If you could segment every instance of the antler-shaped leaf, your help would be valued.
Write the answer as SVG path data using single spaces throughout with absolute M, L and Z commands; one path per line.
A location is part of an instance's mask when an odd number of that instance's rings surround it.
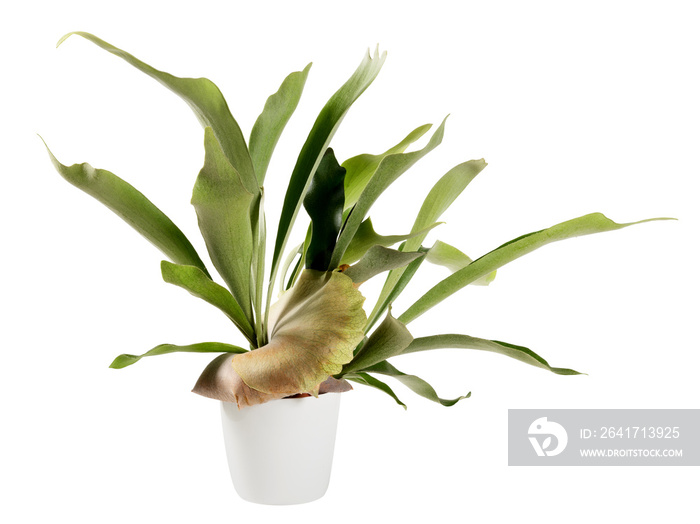
M 153 78 L 183 99 L 193 111 L 202 125 L 212 127 L 215 135 L 230 162 L 240 174 L 247 189 L 257 196 L 259 189 L 252 162 L 245 140 L 238 124 L 231 114 L 227 104 L 221 92 L 213 82 L 205 78 L 181 78 L 156 69 L 124 51 L 89 33 L 83 32 L 73 32 L 62 37 L 58 42 L 57 47 L 73 34 L 79 35 L 112 54 L 121 58 L 140 71 Z
M 411 232 L 415 233 L 421 231 L 437 221 L 469 184 L 488 164 L 482 159 L 464 162 L 452 168 L 438 180 L 425 199 L 414 222 Z M 399 281 L 405 287 L 411 277 L 406 274 L 409 268 L 400 268 L 389 273 L 380 295 L 370 316 L 369 325 L 373 324 L 383 313 L 388 305 L 397 295 Z M 399 248 L 403 251 L 416 251 L 421 245 L 427 234 L 422 232 L 411 237 Z
M 655 220 L 669 220 L 664 218 L 648 219 L 637 222 L 619 224 L 611 220 L 600 213 L 593 213 L 560 223 L 547 229 L 524 235 L 508 242 L 488 253 L 440 282 L 428 291 L 405 312 L 398 318 L 407 324 L 458 290 L 508 263 L 549 243 L 574 237 L 615 230 L 637 224 Z
M 220 309 L 240 330 L 252 345 L 256 345 L 256 338 L 254 330 L 251 324 L 229 290 L 213 281 L 197 267 L 181 265 L 161 261 L 161 273 L 165 282 L 181 287 L 194 296 L 203 300 Z
M 415 352 L 445 348 L 455 348 L 472 349 L 492 352 L 507 356 L 533 366 L 542 368 L 561 375 L 576 375 L 581 373 L 572 369 L 551 367 L 546 360 L 528 348 L 504 342 L 484 339 L 458 334 L 442 334 L 414 339 L 400 354 L 407 354 Z
M 59 162 L 47 147 L 49 155 L 56 169 L 63 178 L 100 202 L 111 210 L 173 261 L 179 264 L 194 266 L 208 276 L 208 272 L 193 246 L 178 227 L 144 195 L 128 183 L 107 170 L 93 168 L 90 164 L 85 163 L 66 166 Z
M 338 267 L 349 245 L 373 204 L 386 189 L 411 167 L 440 144 L 444 136 L 445 119 L 435 131 L 425 147 L 420 150 L 407 153 L 401 153 L 391 154 L 383 158 L 362 192 L 350 214 L 336 244 L 331 261 L 331 267 Z
M 256 121 L 251 132 L 249 143 L 250 153 L 259 186 L 263 185 L 268 166 L 275 147 L 286 125 L 298 104 L 312 63 L 308 63 L 304 70 L 291 73 L 285 79 L 276 93 L 268 97 L 263 110 Z
M 141 355 L 122 354 L 115 358 L 110 367 L 116 369 L 120 369 L 128 366 L 134 364 L 144 357 L 163 355 L 178 352 L 201 353 L 243 353 L 249 351 L 241 347 L 229 344 L 216 342 L 205 342 L 187 345 L 162 344 L 155 347 Z
M 367 154 L 363 154 L 350 158 L 343 162 L 342 166 L 348 171 L 345 180 L 345 200 L 344 209 L 349 209 L 356 203 L 364 190 L 367 184 L 371 179 L 376 171 L 382 160 L 386 157 L 393 154 L 403 153 L 407 147 L 423 136 L 432 126 L 432 124 L 426 124 L 417 128 L 410 133 L 399 143 L 383 153 L 378 155 Z

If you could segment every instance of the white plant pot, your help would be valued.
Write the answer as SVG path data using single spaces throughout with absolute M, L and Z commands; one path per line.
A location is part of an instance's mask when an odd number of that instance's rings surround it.
M 232 480 L 236 491 L 245 500 L 261 504 L 280 505 L 298 504 L 312 501 L 322 497 L 326 492 L 330 479 L 341 393 L 325 393 L 316 398 L 312 397 L 281 399 L 254 406 L 239 409 L 235 403 L 221 402 L 221 409 L 225 446 Z

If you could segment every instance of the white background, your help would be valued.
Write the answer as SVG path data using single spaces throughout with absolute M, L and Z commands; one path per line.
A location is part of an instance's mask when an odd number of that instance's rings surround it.
M 700 128 L 699 19 L 694 2 L 146 2 L 67 2 L 26 2 L 1 19 L 2 66 L 2 207 L 2 329 L 0 466 L 2 522 L 385 522 L 484 522 L 693 521 L 698 484 L 698 468 L 511 468 L 507 467 L 507 409 L 512 408 L 698 408 L 698 341 L 698 192 Z M 448 409 L 421 399 L 397 384 L 394 389 L 410 407 L 406 413 L 384 394 L 360 387 L 343 397 L 332 484 L 323 500 L 296 507 L 265 507 L 242 502 L 233 491 L 225 462 L 217 403 L 189 392 L 209 356 L 182 354 L 150 358 L 122 371 L 106 367 L 118 353 L 140 353 L 162 342 L 183 344 L 208 340 L 240 342 L 222 314 L 159 280 L 161 254 L 106 209 L 62 180 L 51 166 L 37 132 L 64 164 L 87 161 L 133 182 L 178 224 L 204 256 L 189 196 L 203 158 L 202 131 L 190 111 L 177 97 L 115 57 L 76 36 L 54 50 L 58 37 L 72 30 L 89 31 L 174 75 L 209 77 L 220 86 L 246 136 L 268 96 L 288 73 L 314 62 L 302 100 L 273 159 L 266 183 L 269 224 L 275 224 L 295 156 L 322 105 L 354 70 L 368 46 L 389 51 L 384 70 L 349 113 L 332 144 L 341 160 L 359 153 L 384 151 L 416 126 L 449 117 L 444 144 L 412 169 L 379 201 L 371 216 L 382 234 L 407 233 L 426 190 L 450 167 L 467 159 L 484 157 L 489 164 L 446 215 L 438 236 L 476 257 L 512 238 L 596 210 L 622 223 L 660 215 L 679 218 L 551 245 L 502 269 L 491 287 L 466 289 L 411 325 L 416 336 L 452 331 L 529 346 L 556 366 L 575 368 L 589 375 L 560 377 L 497 355 L 454 349 L 396 358 L 397 367 L 427 379 L 448 399 L 472 390 L 474 396 Z M 424 265 L 414 296 L 446 274 Z M 394 306 L 399 314 L 410 304 L 409 296 Z

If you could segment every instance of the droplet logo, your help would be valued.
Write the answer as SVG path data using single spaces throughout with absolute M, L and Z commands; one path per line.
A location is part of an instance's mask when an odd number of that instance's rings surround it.
M 534 449 L 538 456 L 554 456 L 558 455 L 565 449 L 568 442 L 568 436 L 566 431 L 563 426 L 555 422 L 547 420 L 547 417 L 542 417 L 535 420 L 530 426 L 528 432 L 530 441 Z M 552 437 L 556 438 L 556 445 L 552 450 Z

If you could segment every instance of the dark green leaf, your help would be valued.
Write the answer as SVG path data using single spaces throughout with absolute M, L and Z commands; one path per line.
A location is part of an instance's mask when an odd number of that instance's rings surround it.
M 110 367 L 116 369 L 124 368 L 137 362 L 144 357 L 161 355 L 178 352 L 211 353 L 243 353 L 248 351 L 243 348 L 228 344 L 216 342 L 206 342 L 182 346 L 170 344 L 161 344 L 141 355 L 122 354 L 115 358 Z
M 298 105 L 311 65 L 310 62 L 303 71 L 293 72 L 285 78 L 278 91 L 268 98 L 262 112 L 254 124 L 249 141 L 251 157 L 259 185 L 262 187 L 273 151 L 287 123 Z
M 401 354 L 406 354 L 421 351 L 444 348 L 459 348 L 480 350 L 492 352 L 507 356 L 528 364 L 545 369 L 560 375 L 575 375 L 580 373 L 571 369 L 551 367 L 546 360 L 529 349 L 525 347 L 498 341 L 482 339 L 458 334 L 445 334 L 418 338 L 412 341 Z
M 59 174 L 69 182 L 102 203 L 149 241 L 174 262 L 179 264 L 195 266 L 208 275 L 206 268 L 190 242 L 176 225 L 141 193 L 132 186 L 109 171 L 94 168 L 87 163 L 65 166 L 58 161 L 47 147 L 48 154 Z
M 164 281 L 181 287 L 197 297 L 219 308 L 241 331 L 255 347 L 256 343 L 254 330 L 241 308 L 228 290 L 213 281 L 196 267 L 173 264 L 166 261 L 161 261 L 161 270 Z
M 248 191 L 257 196 L 259 190 L 250 155 L 240 128 L 231 114 L 225 99 L 216 85 L 206 78 L 180 78 L 158 70 L 143 62 L 127 52 L 117 48 L 95 36 L 85 32 L 73 32 L 62 37 L 58 42 L 57 47 L 73 34 L 78 35 L 90 41 L 99 47 L 122 59 L 140 71 L 153 78 L 183 99 L 194 112 L 201 124 L 205 127 L 212 127 L 215 135 L 225 154 L 233 166 L 240 174 L 244 184 Z
M 312 269 L 323 271 L 329 270 L 330 259 L 338 237 L 342 223 L 344 196 L 344 185 L 345 169 L 338 164 L 332 149 L 328 147 L 317 169 L 304 199 L 304 206 L 311 219 L 312 227 L 312 234 L 310 243 L 306 252 L 305 264 L 307 269 Z

